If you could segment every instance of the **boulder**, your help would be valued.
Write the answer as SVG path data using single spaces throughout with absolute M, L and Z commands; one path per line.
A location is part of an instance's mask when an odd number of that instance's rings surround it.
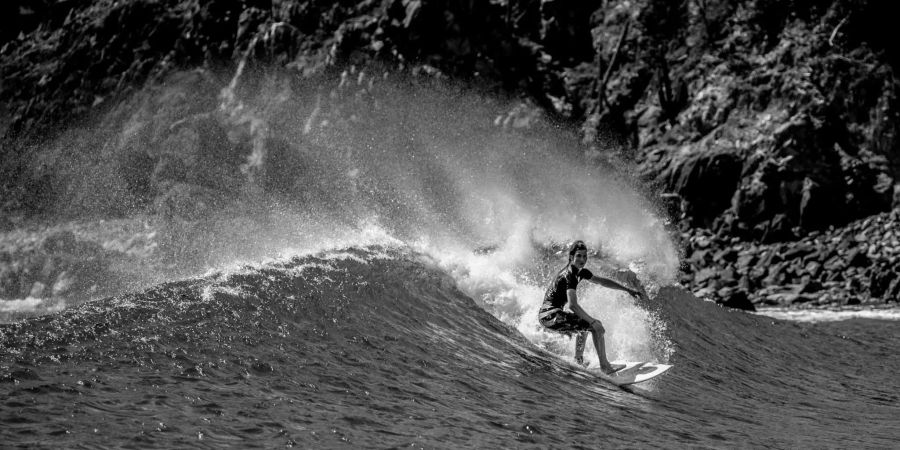
M 746 291 L 742 289 L 723 288 L 717 292 L 718 296 L 716 303 L 722 306 L 747 311 L 756 311 L 756 308 L 750 300 Z
M 718 272 L 716 268 L 705 268 L 696 273 L 694 279 L 698 284 L 705 284 L 718 277 Z
M 809 280 L 800 285 L 797 290 L 799 294 L 810 294 L 820 292 L 824 287 L 821 282 L 814 280 Z
M 848 253 L 845 258 L 847 266 L 854 267 L 865 267 L 870 263 L 870 259 L 867 255 L 865 250 L 861 248 L 855 248 Z
M 701 144 L 692 149 L 682 148 L 674 152 L 674 156 L 668 166 L 659 176 L 663 179 L 668 191 L 676 193 L 683 199 L 682 206 L 683 214 L 695 225 L 709 225 L 729 207 L 742 170 L 741 156 L 727 148 L 722 148 L 712 144 L 706 145 Z

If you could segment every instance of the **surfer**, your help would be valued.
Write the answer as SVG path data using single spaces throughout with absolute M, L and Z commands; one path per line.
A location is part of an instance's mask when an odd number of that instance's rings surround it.
M 639 291 L 627 287 L 612 279 L 595 275 L 585 268 L 588 256 L 586 243 L 578 239 L 570 247 L 568 253 L 568 264 L 558 272 L 546 291 L 543 303 L 539 311 L 539 321 L 545 328 L 569 335 L 576 334 L 575 361 L 584 366 L 583 354 L 588 332 L 592 334 L 594 344 L 602 371 L 608 374 L 619 370 L 623 367 L 611 365 L 606 356 L 604 337 L 605 330 L 600 321 L 590 316 L 578 303 L 576 288 L 580 280 L 587 280 L 608 288 L 624 291 L 638 299 L 642 296 Z M 571 312 L 562 309 L 567 303 Z

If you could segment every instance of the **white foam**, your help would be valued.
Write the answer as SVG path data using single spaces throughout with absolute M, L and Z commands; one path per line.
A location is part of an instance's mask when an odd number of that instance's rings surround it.
M 778 309 L 764 309 L 756 311 L 756 315 L 762 315 L 779 319 L 798 322 L 830 322 L 857 319 L 900 320 L 900 307 L 888 309 L 884 308 L 835 309 L 837 310 L 800 310 Z
M 565 265 L 565 256 L 561 256 L 558 261 L 546 261 L 547 256 L 536 251 L 539 246 L 533 241 L 534 231 L 531 221 L 523 220 L 509 222 L 507 238 L 500 245 L 487 252 L 476 252 L 460 244 L 450 245 L 443 243 L 438 246 L 421 245 L 419 250 L 428 254 L 455 280 L 459 288 L 497 318 L 514 327 L 530 341 L 554 354 L 570 359 L 574 359 L 574 340 L 561 334 L 547 331 L 538 323 L 537 316 L 548 283 L 557 270 Z M 653 350 L 660 347 L 656 342 L 656 319 L 635 304 L 632 298 L 625 293 L 583 282 L 579 288 L 579 303 L 594 317 L 600 319 L 606 329 L 606 346 L 609 359 L 654 360 L 658 357 Z M 590 361 L 597 361 L 592 343 L 588 343 L 585 358 Z M 637 264 L 649 276 L 655 276 L 646 265 Z
M 217 284 L 208 284 L 203 287 L 200 298 L 204 302 L 210 302 L 214 300 L 214 295 L 217 293 L 221 293 L 241 297 L 246 295 L 244 291 L 239 287 Z
M 23 299 L 18 299 L 6 300 L 0 299 L 0 312 L 23 312 L 25 313 L 38 311 L 55 312 L 65 309 L 65 301 L 55 298 L 51 299 L 28 297 Z

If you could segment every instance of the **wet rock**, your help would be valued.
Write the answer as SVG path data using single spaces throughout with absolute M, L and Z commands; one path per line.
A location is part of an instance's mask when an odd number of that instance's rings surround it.
M 815 298 L 817 297 L 809 295 L 797 294 L 796 298 L 795 298 L 791 304 L 792 305 L 798 305 L 813 302 L 817 299 Z
M 734 289 L 724 288 L 717 292 L 718 299 L 715 301 L 719 304 L 726 307 L 748 311 L 756 311 L 756 308 L 750 300 L 746 291 L 741 289 Z
M 772 293 L 766 296 L 765 301 L 766 304 L 774 305 L 789 306 L 797 301 L 801 296 L 795 292 L 788 291 L 786 292 L 778 292 Z
M 713 258 L 716 263 L 720 265 L 728 263 L 734 263 L 737 259 L 739 253 L 738 250 L 733 247 L 728 247 L 717 252 Z
M 689 152 L 677 151 L 673 161 L 667 161 L 668 167 L 659 177 L 664 178 L 668 190 L 678 194 L 682 201 L 683 214 L 695 225 L 709 225 L 730 206 L 732 197 L 742 169 L 742 163 L 740 155 L 724 150 L 711 148 L 709 149 L 697 149 Z
M 892 282 L 899 277 L 897 273 L 885 266 L 881 266 L 874 270 L 870 278 L 869 285 L 869 292 L 874 297 L 881 297 L 887 293 Z
M 792 259 L 801 258 L 814 252 L 815 248 L 814 246 L 806 243 L 802 243 L 795 244 L 782 254 L 782 257 L 786 260 Z
M 699 298 L 708 299 L 715 299 L 716 295 L 717 295 L 716 290 L 712 287 L 703 287 L 694 291 L 694 295 Z
M 704 268 L 697 273 L 694 277 L 697 283 L 706 284 L 712 280 L 716 279 L 718 276 L 717 270 L 714 268 Z
M 888 289 L 884 299 L 885 303 L 896 302 L 900 303 L 900 277 L 894 279 Z
M 736 264 L 739 270 L 748 271 L 748 269 L 754 266 L 758 261 L 760 256 L 753 250 L 742 250 L 739 254 Z
M 694 252 L 690 257 L 690 261 L 695 267 L 700 268 L 706 267 L 712 263 L 713 259 L 708 250 L 701 249 Z
M 846 264 L 844 258 L 842 258 L 840 254 L 836 254 L 825 261 L 823 268 L 825 271 L 835 273 L 833 272 L 838 272 L 843 269 Z
M 822 272 L 823 265 L 818 261 L 813 260 L 807 263 L 803 268 L 803 272 L 814 278 L 818 278 Z
M 822 283 L 818 281 L 812 280 L 806 282 L 799 286 L 798 293 L 803 294 L 820 292 L 824 287 Z
M 724 286 L 735 286 L 737 283 L 737 277 L 735 269 L 731 266 L 727 266 L 726 268 L 719 273 L 719 279 Z
M 869 265 L 870 260 L 866 254 L 865 250 L 861 248 L 854 248 L 846 257 L 846 264 L 851 267 L 864 267 Z
M 704 238 L 703 254 L 720 254 L 739 248 L 737 264 L 729 264 L 721 258 L 713 258 L 701 274 L 681 278 L 683 284 L 694 289 L 716 289 L 710 294 L 720 303 L 725 302 L 731 291 L 719 288 L 734 287 L 732 277 L 738 279 L 737 286 L 747 292 L 752 304 L 788 306 L 806 304 L 822 305 L 839 304 L 849 298 L 854 298 L 862 303 L 895 301 L 900 292 L 900 273 L 897 269 L 893 247 L 874 243 L 889 242 L 900 230 L 900 221 L 897 214 L 887 213 L 866 220 L 855 222 L 843 229 L 832 229 L 809 235 L 796 242 L 785 242 L 768 245 L 749 245 L 735 244 L 729 239 Z M 691 242 L 691 237 L 682 237 L 683 242 Z

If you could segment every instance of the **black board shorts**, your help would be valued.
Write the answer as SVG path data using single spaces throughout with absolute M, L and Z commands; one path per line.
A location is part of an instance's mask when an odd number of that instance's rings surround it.
M 539 320 L 542 326 L 548 329 L 565 334 L 574 334 L 593 330 L 592 329 L 591 323 L 583 319 L 576 314 L 556 308 L 548 311 L 542 311 L 539 315 Z

